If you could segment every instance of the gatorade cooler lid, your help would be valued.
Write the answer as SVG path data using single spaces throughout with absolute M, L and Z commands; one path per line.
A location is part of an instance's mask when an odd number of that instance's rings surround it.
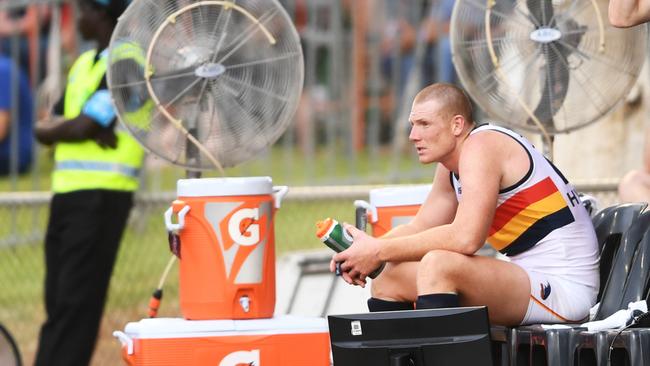
M 177 183 L 177 193 L 178 197 L 195 197 L 218 196 L 262 195 L 273 193 L 272 179 L 269 177 L 230 177 L 228 178 L 210 178 L 188 179 L 179 179 Z
M 319 333 L 328 332 L 328 326 L 325 318 L 315 318 L 292 316 L 285 315 L 267 319 L 233 320 L 188 320 L 180 318 L 157 318 L 143 319 L 138 322 L 129 322 L 125 328 L 125 333 L 132 338 L 176 338 L 206 336 L 222 336 L 256 334 L 285 334 L 308 333 Z
M 432 185 L 418 185 L 416 186 L 395 187 L 379 188 L 370 190 L 369 195 L 370 204 L 376 207 L 403 206 L 414 205 L 419 205 L 423 203 L 431 189 Z

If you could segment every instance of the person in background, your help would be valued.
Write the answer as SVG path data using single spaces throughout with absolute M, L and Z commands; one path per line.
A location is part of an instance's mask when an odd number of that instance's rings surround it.
M 645 134 L 641 169 L 634 169 L 625 174 L 619 183 L 618 188 L 618 195 L 621 202 L 650 202 L 650 128 L 646 128 Z
M 133 202 L 133 194 L 139 184 L 138 177 L 144 154 L 142 149 L 131 135 L 116 128 L 116 113 L 112 105 L 106 81 L 108 50 L 111 35 L 118 18 L 128 5 L 127 0 L 77 0 L 80 13 L 78 25 L 82 38 L 96 42 L 96 48 L 81 54 L 72 66 L 63 98 L 54 108 L 54 115 L 38 123 L 34 131 L 38 141 L 46 145 L 54 145 L 55 166 L 52 175 L 53 196 L 50 205 L 50 214 L 45 240 L 45 305 L 47 317 L 41 329 L 35 366 L 83 366 L 89 364 L 93 352 L 102 315 L 108 287 L 119 245 Z
M 643 153 L 643 167 L 637 170 L 633 170 L 629 172 L 624 176 L 619 184 L 618 189 L 619 199 L 623 202 L 650 202 L 650 140 L 650 130 L 646 129 Z M 610 23 L 616 27 L 626 28 L 642 24 L 650 20 L 650 0 L 610 0 L 609 4 L 608 15 Z
M 12 173 L 14 168 L 17 173 L 25 173 L 30 169 L 32 161 L 33 137 L 33 102 L 31 88 L 27 75 L 8 58 L 0 55 L 0 175 L 6 175 Z M 17 147 L 16 166 L 12 168 L 12 129 L 17 129 L 17 141 L 13 142 Z M 13 92 L 17 93 L 17 119 L 12 121 L 12 109 Z M 15 76 L 18 83 L 17 87 L 12 86 L 12 80 Z M 18 72 L 18 75 L 11 75 Z
M 29 78 L 33 85 L 40 83 L 44 77 L 46 71 L 45 58 L 49 44 L 49 37 L 51 12 L 50 5 L 40 4 L 38 5 L 30 5 L 23 8 L 15 8 L 8 10 L 0 10 L 0 53 L 9 56 L 11 53 L 12 43 L 11 37 L 15 34 L 19 36 L 18 57 L 22 69 L 28 70 Z
M 432 81 L 443 83 L 457 84 L 457 77 L 453 63 L 449 30 L 455 0 L 434 0 L 429 11 L 429 15 L 425 18 L 420 30 L 426 34 L 425 39 L 431 43 L 435 43 L 435 47 L 431 47 L 431 54 L 433 61 L 434 74 Z

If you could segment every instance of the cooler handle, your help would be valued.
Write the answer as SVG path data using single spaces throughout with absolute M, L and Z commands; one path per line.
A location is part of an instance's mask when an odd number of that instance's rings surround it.
M 354 206 L 358 208 L 362 208 L 366 209 L 367 214 L 369 212 L 371 216 L 371 218 L 370 222 L 373 223 L 377 222 L 378 220 L 377 212 L 377 208 L 366 201 L 362 200 L 355 200 L 354 202 Z
M 275 204 L 275 208 L 278 209 L 280 208 L 282 199 L 284 198 L 288 191 L 288 186 L 274 186 L 273 189 L 274 193 L 273 193 Z
M 186 213 L 190 210 L 190 206 L 186 205 L 177 213 L 178 219 L 178 223 L 176 224 L 172 223 L 172 216 L 174 213 L 174 206 L 170 207 L 166 210 L 164 214 L 165 224 L 166 227 L 169 232 L 177 232 L 181 230 L 184 226 L 185 220 L 184 220 Z
M 120 331 L 115 331 L 111 334 L 118 339 L 122 345 L 122 346 L 126 346 L 127 351 L 127 355 L 131 355 L 134 353 L 133 350 L 133 340 L 127 335 L 124 332 Z

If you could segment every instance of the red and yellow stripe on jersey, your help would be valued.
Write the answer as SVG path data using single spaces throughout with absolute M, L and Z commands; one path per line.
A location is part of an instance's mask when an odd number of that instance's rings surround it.
M 506 255 L 512 256 L 523 252 L 533 246 L 555 229 L 562 227 L 575 221 L 573 215 L 564 198 L 550 177 L 548 177 L 520 191 L 507 199 L 497 207 L 487 240 L 494 248 Z

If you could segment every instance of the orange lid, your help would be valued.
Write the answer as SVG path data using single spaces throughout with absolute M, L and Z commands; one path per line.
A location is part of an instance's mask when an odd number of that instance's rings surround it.
M 317 229 L 316 234 L 316 236 L 320 238 L 325 235 L 334 222 L 331 218 L 326 218 L 325 220 L 319 221 L 316 224 Z

